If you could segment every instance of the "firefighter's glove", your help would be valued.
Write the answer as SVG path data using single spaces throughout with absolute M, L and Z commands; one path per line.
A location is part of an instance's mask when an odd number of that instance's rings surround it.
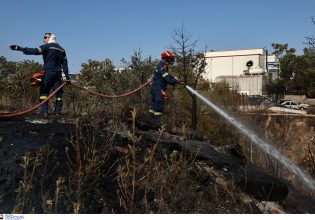
M 10 48 L 12 50 L 21 51 L 22 49 L 20 46 L 16 45 L 11 45 Z
M 67 79 L 68 79 L 64 73 L 62 73 L 62 81 L 67 81 Z

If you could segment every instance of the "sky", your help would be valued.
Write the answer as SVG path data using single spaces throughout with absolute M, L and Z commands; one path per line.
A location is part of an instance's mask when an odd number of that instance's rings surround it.
M 174 43 L 173 37 L 175 31 L 183 27 L 188 32 L 192 34 L 192 40 L 198 40 L 196 50 L 202 51 L 206 49 L 215 51 L 260 48 L 266 48 L 270 54 L 272 50 L 271 43 L 288 43 L 290 47 L 297 49 L 297 54 L 301 54 L 305 46 L 305 37 L 315 36 L 315 26 L 312 22 L 312 17 L 315 17 L 315 0 L 168 0 L 161 0 L 157 1 L 149 0 L 61 0 L 46 1 L 32 0 L 1 0 L 0 11 L 0 56 L 4 56 L 10 61 L 33 60 L 42 63 L 42 56 L 27 56 L 20 52 L 10 50 L 9 46 L 14 43 L 24 47 L 37 47 L 43 44 L 43 36 L 45 32 L 53 32 L 57 37 L 58 43 L 66 50 L 70 72 L 79 73 L 82 63 L 86 63 L 89 59 L 102 61 L 108 58 L 118 67 L 122 65 L 120 59 L 124 58 L 127 62 L 135 51 L 141 51 L 142 59 L 150 56 L 154 59 L 159 59 L 161 52 L 170 48 Z

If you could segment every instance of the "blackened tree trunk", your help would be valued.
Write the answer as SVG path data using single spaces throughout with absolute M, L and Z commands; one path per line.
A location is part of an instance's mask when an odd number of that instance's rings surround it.
M 192 113 L 191 111 L 192 115 L 191 117 L 192 119 L 192 124 L 191 126 L 193 131 L 194 129 L 194 132 L 197 128 L 197 100 L 195 95 L 191 95 L 192 99 Z

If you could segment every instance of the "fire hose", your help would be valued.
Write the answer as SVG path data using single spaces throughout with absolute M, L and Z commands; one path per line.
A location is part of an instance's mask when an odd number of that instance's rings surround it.
M 45 103 L 50 99 L 61 89 L 66 85 L 66 82 L 64 82 L 56 89 L 44 100 L 33 107 L 32 108 L 17 112 L 6 114 L 0 114 L 0 118 L 9 118 L 21 116 L 29 113 L 35 110 L 39 107 Z M 133 90 L 123 94 L 117 95 L 107 95 L 95 92 L 84 88 L 84 87 L 74 84 L 69 84 L 71 85 L 82 90 L 95 95 L 106 98 L 112 98 L 112 99 L 124 97 L 128 96 L 137 92 L 143 88 L 148 85 L 152 82 L 152 80 L 148 80 L 147 82 L 143 84 L 139 87 Z
M 7 118 L 16 117 L 24 115 L 33 111 L 45 103 L 50 99 L 62 88 L 66 85 L 66 82 L 63 83 L 46 98 L 46 99 L 39 103 L 35 106 L 29 109 L 22 111 L 13 113 L 5 114 L 0 114 L 0 118 Z
M 80 86 L 75 84 L 71 84 L 71 85 L 87 92 L 101 97 L 108 98 L 112 98 L 112 99 L 125 97 L 135 93 L 142 89 L 143 88 L 148 85 L 152 82 L 152 80 L 148 80 L 147 82 L 143 84 L 139 87 L 133 90 L 123 94 L 117 95 L 107 95 L 95 92 L 84 88 Z

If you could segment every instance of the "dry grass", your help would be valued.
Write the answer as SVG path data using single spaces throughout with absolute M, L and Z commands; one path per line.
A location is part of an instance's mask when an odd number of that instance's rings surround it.
M 35 196 L 40 196 L 42 203 L 42 208 L 46 213 L 46 211 L 50 212 L 49 204 L 49 200 L 46 187 L 44 183 L 46 179 L 51 177 L 49 172 L 47 172 L 48 166 L 52 166 L 49 168 L 51 172 L 56 168 L 56 164 L 51 163 L 54 159 L 55 154 L 56 152 L 48 147 L 44 146 L 37 151 L 34 156 L 27 152 L 21 159 L 21 165 L 23 169 L 23 175 L 19 186 L 17 190 L 16 203 L 15 207 L 13 208 L 12 213 L 29 213 L 34 212 L 35 208 L 33 204 L 33 200 Z M 35 195 L 34 192 L 38 190 L 40 191 L 40 195 Z
M 169 154 L 162 153 L 160 148 L 158 152 L 160 138 L 164 131 L 163 126 L 159 131 L 159 138 L 153 146 L 149 146 L 144 149 L 137 147 L 139 141 L 141 137 L 136 137 L 134 133 L 132 135 L 133 144 L 129 146 L 129 157 L 126 157 L 124 163 L 120 164 L 117 170 L 117 179 L 119 186 L 118 193 L 121 205 L 126 213 L 249 213 L 257 212 L 251 202 L 243 202 L 240 191 L 231 182 L 222 178 L 219 183 L 211 180 L 211 174 L 205 174 L 202 168 L 198 168 L 196 159 L 192 156 L 188 157 L 184 150 L 180 151 L 174 151 Z M 201 174 L 195 174 L 196 170 L 201 170 Z M 133 112 L 133 119 L 135 119 L 135 113 Z
M 115 134 L 100 141 L 100 127 L 111 118 L 113 127 L 121 125 L 121 121 L 127 114 L 125 110 L 134 101 L 139 102 L 139 98 L 132 98 L 125 100 L 110 101 L 91 96 L 68 87 L 65 96 L 65 111 L 72 112 L 81 118 L 76 120 L 76 133 L 69 140 L 68 146 L 65 150 L 67 168 L 66 173 L 52 177 L 56 168 L 60 166 L 55 160 L 56 151 L 45 147 L 40 149 L 35 155 L 27 154 L 22 158 L 22 163 L 24 174 L 17 192 L 16 205 L 12 212 L 17 213 L 30 213 L 39 210 L 34 203 L 33 189 L 40 189 L 40 210 L 45 213 L 86 213 L 93 209 L 89 203 L 93 193 L 101 188 L 102 181 L 107 178 L 116 178 L 117 184 L 117 197 L 120 207 L 112 212 L 136 213 L 256 213 L 253 203 L 244 201 L 241 193 L 233 184 L 232 180 L 223 180 L 224 185 L 210 179 L 206 181 L 195 178 L 196 160 L 188 157 L 184 151 L 174 151 L 169 154 L 164 153 L 159 147 L 159 139 L 165 130 L 162 128 L 159 132 L 159 137 L 157 142 L 151 146 L 140 146 L 141 137 L 135 135 L 135 125 L 136 111 L 132 111 L 133 126 L 129 136 L 132 143 L 125 147 L 129 152 L 127 156 L 121 158 L 113 164 L 109 164 Z M 257 133 L 261 134 L 282 152 L 287 155 L 310 172 L 315 172 L 314 154 L 314 142 L 310 141 L 313 135 L 305 120 L 284 117 L 273 118 L 269 116 L 264 116 L 258 112 L 256 116 L 250 118 L 247 124 Z M 198 133 L 212 141 L 216 145 L 222 145 L 240 143 L 243 147 L 245 155 L 253 162 L 280 178 L 291 177 L 274 159 L 262 153 L 240 135 L 232 126 L 221 119 L 211 111 L 198 105 Z M 175 92 L 170 94 L 175 103 L 166 105 L 171 107 L 163 119 L 174 125 L 186 125 L 190 123 L 190 100 L 187 94 L 179 94 Z M 214 98 L 222 107 L 227 107 L 232 100 L 232 106 L 238 105 L 238 98 L 232 93 L 221 94 L 213 93 Z M 144 100 L 140 105 L 148 106 L 147 94 L 143 94 Z M 117 164 L 115 176 L 108 176 L 109 170 L 113 170 Z M 52 183 L 52 188 L 47 187 L 47 181 Z M 227 108 L 234 114 L 234 108 Z M 287 179 L 293 183 L 295 179 Z

